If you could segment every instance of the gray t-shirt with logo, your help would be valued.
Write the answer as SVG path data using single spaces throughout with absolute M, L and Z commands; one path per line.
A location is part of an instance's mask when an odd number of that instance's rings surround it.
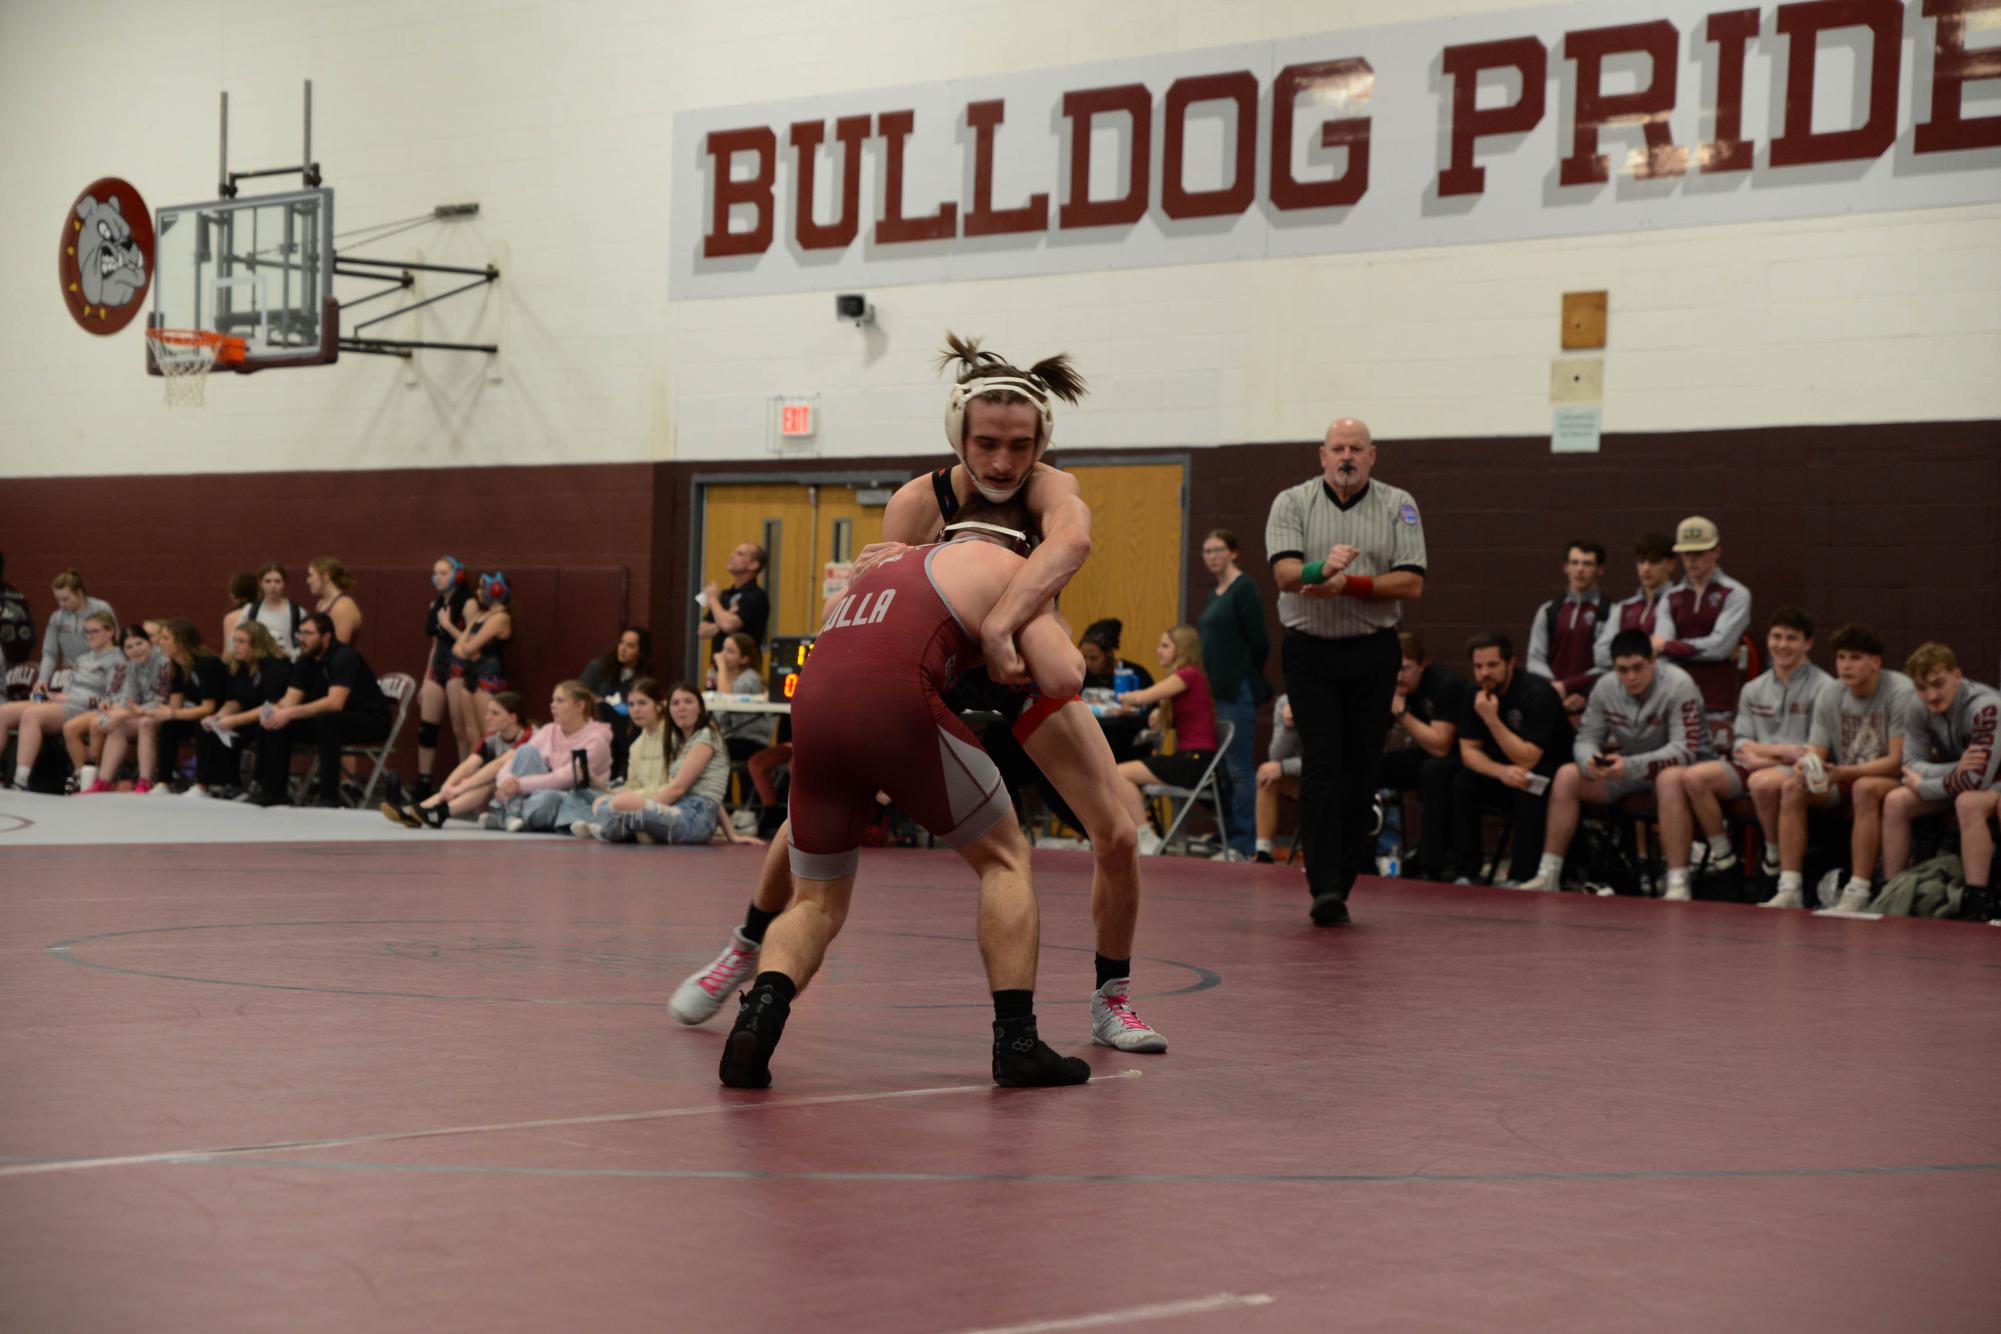
M 1875 691 L 1866 698 L 1858 698 L 1838 678 L 1830 680 L 1816 700 L 1808 744 L 1826 750 L 1829 763 L 1848 765 L 1866 764 L 1887 756 L 1893 736 L 1904 735 L 1916 691 L 1908 677 L 1897 671 L 1885 670 L 1880 673 Z M 1906 755 L 1913 751 L 1907 744 Z

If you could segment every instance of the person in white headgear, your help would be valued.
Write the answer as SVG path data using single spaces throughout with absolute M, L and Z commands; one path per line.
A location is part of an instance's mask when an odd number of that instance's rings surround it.
M 1019 499 L 1027 513 L 1032 553 L 987 618 L 982 636 L 988 674 L 996 683 L 1025 681 L 1014 634 L 1049 605 L 1091 554 L 1091 516 L 1073 477 L 1042 462 L 1053 437 L 1055 400 L 1074 405 L 1087 389 L 1065 354 L 1020 369 L 971 340 L 948 333 L 940 367 L 957 366 L 945 409 L 945 434 L 959 460 L 902 486 L 885 509 L 883 542 L 865 548 L 850 577 L 859 578 L 869 565 L 912 546 L 935 542 L 977 496 L 997 505 Z M 1090 841 L 1094 858 L 1092 897 L 1097 985 L 1090 999 L 1094 1041 L 1123 1051 L 1164 1053 L 1167 1041 L 1134 1012 L 1128 995 L 1140 889 L 1137 829 L 1123 802 L 1115 760 L 1098 723 L 1081 701 L 996 692 L 1003 698 L 984 700 L 1012 719 L 1009 730 L 1028 758 L 1075 815 Z M 782 836 L 775 838 L 745 922 L 709 967 L 686 978 L 670 1002 L 670 1011 L 684 1023 L 703 1023 L 754 970 L 763 927 L 789 902 L 791 889 Z

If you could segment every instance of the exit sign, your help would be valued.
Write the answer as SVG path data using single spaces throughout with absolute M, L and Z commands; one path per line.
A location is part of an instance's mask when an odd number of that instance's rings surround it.
M 781 403 L 780 410 L 780 435 L 786 437 L 812 437 L 815 433 L 815 406 L 809 402 Z

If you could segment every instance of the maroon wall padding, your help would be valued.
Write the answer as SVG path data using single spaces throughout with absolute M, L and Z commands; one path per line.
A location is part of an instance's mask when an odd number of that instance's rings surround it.
M 1969 676 L 1992 683 L 2001 659 L 2001 422 L 1870 425 L 1607 436 L 1598 455 L 1552 455 L 1546 439 L 1387 441 L 1380 446 L 1375 475 L 1414 494 L 1422 514 L 1430 560 L 1426 594 L 1406 618 L 1433 658 L 1458 665 L 1464 640 L 1480 630 L 1503 630 L 1525 651 L 1534 608 L 1563 589 L 1564 545 L 1572 538 L 1601 541 L 1610 551 L 1606 588 L 1620 598 L 1636 587 L 1631 546 L 1646 531 L 1669 532 L 1687 514 L 1704 514 L 1719 525 L 1724 545 L 1722 568 L 1753 591 L 1753 632 L 1761 644 L 1768 613 L 1787 602 L 1803 606 L 1821 629 L 1816 657 L 1832 668 L 1826 638 L 1844 621 L 1874 625 L 1889 646 L 1885 665 L 1898 668 L 1915 646 L 1931 638 L 1953 646 Z M 1317 475 L 1316 441 L 1192 451 L 1190 544 L 1216 526 L 1237 531 L 1276 628 L 1275 595 L 1262 541 L 1271 500 L 1280 489 Z M 1188 594 L 1191 612 L 1204 605 L 1214 585 L 1191 552 Z
M 1446 439 L 1384 442 L 1377 474 L 1414 494 L 1423 514 L 1431 562 L 1426 596 L 1408 615 L 1436 658 L 1456 664 L 1464 637 L 1483 629 L 1506 629 L 1524 647 L 1534 606 L 1560 589 L 1564 542 L 1573 537 L 1602 541 L 1612 552 L 1607 588 L 1618 597 L 1632 589 L 1631 542 L 1697 512 L 1721 525 L 1725 570 L 1754 591 L 1754 630 L 1784 601 L 1802 604 L 1828 634 L 1844 620 L 1865 620 L 1884 634 L 1892 667 L 1926 638 L 1951 644 L 1971 677 L 1995 681 L 2001 659 L 2001 422 L 1872 425 L 1606 436 L 1600 455 L 1551 455 L 1546 439 Z M 604 650 L 626 616 L 655 627 L 659 671 L 671 677 L 687 671 L 686 607 L 701 578 L 689 558 L 697 474 L 768 475 L 775 481 L 838 473 L 901 480 L 944 461 L 930 456 L 352 472 L 22 479 L 4 481 L 8 579 L 29 592 L 39 625 L 50 610 L 49 578 L 72 564 L 125 616 L 192 613 L 208 635 L 218 632 L 228 574 L 276 555 L 294 571 L 294 596 L 303 600 L 305 560 L 323 552 L 341 556 L 363 579 L 356 591 L 369 617 L 361 648 L 378 671 L 419 671 L 430 562 L 448 550 L 477 570 L 507 567 L 522 596 L 524 637 L 511 662 L 538 715 L 552 685 Z M 1212 527 L 1235 529 L 1278 633 L 1263 531 L 1273 495 L 1317 472 L 1314 441 L 1191 449 L 1187 598 L 1193 616 L 1212 589 L 1193 548 Z M 1089 608 L 1065 608 L 1082 625 Z
M 522 604 L 521 626 L 508 659 L 510 677 L 536 717 L 546 718 L 549 689 L 610 647 L 626 615 L 643 615 L 649 603 L 655 521 L 649 464 L 614 465 L 28 479 L 4 481 L 6 526 L 0 537 L 9 581 L 28 592 L 39 632 L 54 604 L 48 585 L 57 572 L 72 567 L 127 620 L 187 614 L 213 645 L 228 605 L 229 576 L 276 558 L 289 569 L 293 599 L 310 606 L 304 576 L 308 560 L 324 554 L 339 557 L 359 579 L 353 593 L 366 615 L 358 646 L 379 675 L 400 670 L 421 678 L 428 642 L 422 633 L 432 563 L 449 551 L 476 573 L 505 568 Z M 415 712 L 403 738 L 414 749 Z

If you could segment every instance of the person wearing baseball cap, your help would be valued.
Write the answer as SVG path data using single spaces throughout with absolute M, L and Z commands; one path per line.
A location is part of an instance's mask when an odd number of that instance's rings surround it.
M 1682 558 L 1684 580 L 1668 594 L 1667 609 L 1674 636 L 1654 635 L 1656 652 L 1684 669 L 1698 685 L 1708 712 L 1729 715 L 1735 709 L 1740 683 L 1734 658 L 1752 615 L 1752 594 L 1746 586 L 1728 577 L 1720 568 L 1721 540 L 1716 523 L 1698 514 L 1682 520 L 1676 530 L 1673 552 Z

